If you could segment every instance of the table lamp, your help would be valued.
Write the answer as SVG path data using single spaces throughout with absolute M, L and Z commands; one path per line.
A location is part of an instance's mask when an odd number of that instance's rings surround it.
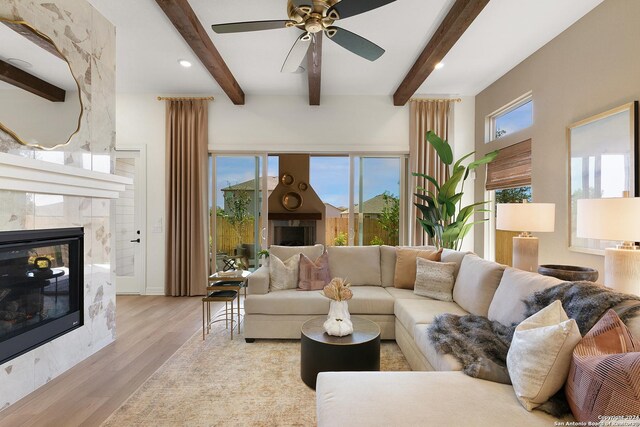
M 513 237 L 513 267 L 523 270 L 535 272 L 538 268 L 538 238 L 531 235 L 531 232 L 553 232 L 555 223 L 555 204 L 551 203 L 511 203 L 497 204 L 497 221 L 496 228 L 500 230 L 513 231 L 520 231 L 520 235 Z
M 634 242 L 640 241 L 640 222 L 638 217 L 640 213 L 640 198 L 623 198 L 581 199 L 577 201 L 577 237 L 607 240 L 615 240 L 623 242 L 615 248 L 605 248 L 605 264 L 604 285 L 620 292 L 640 295 L 640 251 Z

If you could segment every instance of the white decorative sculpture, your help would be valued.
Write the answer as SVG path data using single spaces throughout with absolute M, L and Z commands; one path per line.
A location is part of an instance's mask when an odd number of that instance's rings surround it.
M 325 330 L 329 335 L 342 337 L 343 336 L 350 335 L 353 331 L 353 325 L 350 319 L 350 314 L 349 314 L 347 301 L 331 301 L 330 308 L 327 320 L 323 324 Z
M 343 336 L 350 335 L 353 331 L 353 325 L 350 319 L 347 302 L 353 295 L 346 280 L 341 278 L 333 278 L 329 284 L 324 287 L 323 292 L 324 296 L 331 299 L 330 308 L 327 320 L 323 324 L 325 330 L 329 335 L 342 337 Z

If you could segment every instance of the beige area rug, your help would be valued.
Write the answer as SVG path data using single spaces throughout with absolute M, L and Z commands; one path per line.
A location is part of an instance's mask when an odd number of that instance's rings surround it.
M 203 342 L 201 331 L 193 336 L 161 367 L 117 410 L 105 421 L 104 426 L 312 426 L 316 424 L 315 392 L 306 386 L 300 378 L 300 342 L 296 340 L 258 340 L 248 345 L 242 336 L 235 336 L 231 342 L 222 322 L 213 326 L 212 332 Z M 381 371 L 411 370 L 395 341 L 383 341 L 381 345 Z

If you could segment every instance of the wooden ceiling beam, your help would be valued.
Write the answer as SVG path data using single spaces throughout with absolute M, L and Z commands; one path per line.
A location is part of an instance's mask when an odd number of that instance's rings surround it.
M 245 101 L 245 97 L 244 93 L 197 17 L 187 0 L 156 0 L 157 3 L 208 71 L 235 105 L 244 105 Z
M 322 38 L 323 40 L 322 31 L 314 35 L 315 39 L 307 55 L 307 71 L 308 79 L 309 101 L 309 105 L 314 106 L 320 106 L 321 88 L 321 76 L 322 54 Z
M 28 26 L 13 22 L 2 21 L 2 23 L 35 44 L 41 48 L 66 62 L 66 60 L 62 54 L 58 51 L 54 45 L 47 40 L 36 33 L 31 29 Z
M 36 95 L 53 102 L 65 102 L 66 91 L 16 67 L 4 61 L 0 60 L 0 80 L 7 83 Z
M 488 3 L 490 0 L 457 0 L 448 13 L 398 88 L 393 97 L 395 106 L 404 106 L 432 72 L 436 64 L 439 63 L 464 33 Z

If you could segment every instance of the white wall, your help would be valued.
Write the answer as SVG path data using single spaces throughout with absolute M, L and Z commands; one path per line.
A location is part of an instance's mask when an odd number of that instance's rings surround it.
M 217 97 L 209 106 L 209 150 L 219 152 L 245 152 L 382 153 L 409 153 L 409 107 L 394 107 L 390 96 L 324 96 L 320 107 L 309 106 L 306 97 L 286 96 L 247 96 L 246 106 L 235 106 L 223 95 Z M 156 100 L 157 94 L 118 94 L 116 102 L 117 146 L 132 144 L 147 144 L 147 150 L 147 294 L 164 293 L 164 269 L 165 155 L 165 103 Z M 454 115 L 456 140 L 461 142 L 455 154 L 473 151 L 474 98 L 465 98 L 463 102 L 455 104 Z M 162 232 L 152 232 L 153 228 L 162 224 Z M 471 184 L 467 198 L 473 199 L 473 189 Z M 471 235 L 466 243 L 473 244 Z

